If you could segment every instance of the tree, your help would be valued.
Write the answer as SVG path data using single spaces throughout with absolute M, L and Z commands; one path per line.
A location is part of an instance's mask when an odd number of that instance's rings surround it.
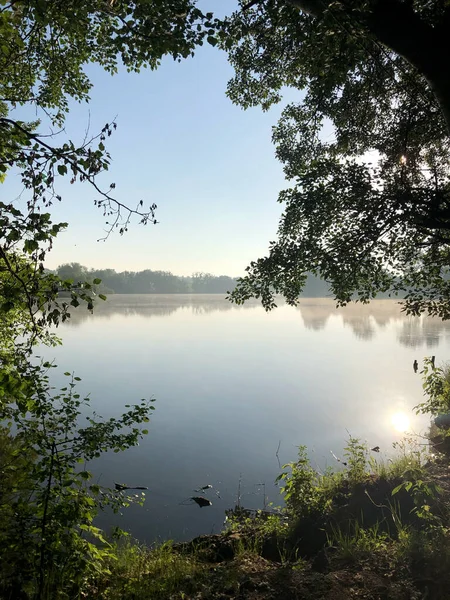
M 67 280 L 69 279 L 75 282 L 80 281 L 85 281 L 88 276 L 88 270 L 84 266 L 79 263 L 75 262 L 61 264 L 57 269 L 57 273 L 59 277 L 63 280 Z
M 141 223 L 154 222 L 155 204 L 145 209 L 141 199 L 133 209 L 120 202 L 114 195 L 114 183 L 102 190 L 97 183 L 97 175 L 109 168 L 109 155 L 104 145 L 117 123 L 107 123 L 98 134 L 76 146 L 71 140 L 55 143 L 51 136 L 39 133 L 40 121 L 28 122 L 13 118 L 12 108 L 30 106 L 53 126 L 62 127 L 71 99 L 88 101 L 91 84 L 84 70 L 87 64 L 95 62 L 114 74 L 120 61 L 135 72 L 145 65 L 155 69 L 165 54 L 177 60 L 189 56 L 208 34 L 212 14 L 203 15 L 190 0 L 88 1 L 0 0 L 0 183 L 11 168 L 18 172 L 28 194 L 26 207 L 20 210 L 12 200 L 0 202 L 0 420 L 5 427 L 0 432 L 2 448 L 7 456 L 1 465 L 4 485 L 12 480 L 13 489 L 0 488 L 0 538 L 2 545 L 0 596 L 40 598 L 78 595 L 90 570 L 100 567 L 105 554 L 92 540 L 104 542 L 100 531 L 91 524 L 96 511 L 106 504 L 125 505 L 128 501 L 113 491 L 89 483 L 90 473 L 77 466 L 110 450 L 118 452 L 136 444 L 145 431 L 138 426 L 147 421 L 152 407 L 145 401 L 133 406 L 120 417 L 104 420 L 95 415 L 89 418 L 87 427 L 80 428 L 79 417 L 86 404 L 74 390 L 76 377 L 55 396 L 46 373 L 50 365 L 40 364 L 32 355 L 35 344 L 59 342 L 49 329 L 70 317 L 69 310 L 84 301 L 88 309 L 94 308 L 92 290 L 100 281 L 85 282 L 73 281 L 74 266 L 65 281 L 60 275 L 45 270 L 44 261 L 54 239 L 67 223 L 52 223 L 49 208 L 60 197 L 55 187 L 59 176 L 88 183 L 96 195 L 94 201 L 108 219 L 107 235 L 116 229 L 124 233 L 132 216 L 137 215 Z
M 195 293 L 220 293 L 224 294 L 231 290 L 233 290 L 236 284 L 236 280 L 230 277 L 222 275 L 220 276 L 215 276 L 209 273 L 196 272 L 192 274 L 191 278 L 192 284 L 192 291 Z
M 281 99 L 284 86 L 305 91 L 302 101 L 286 106 L 272 136 L 290 186 L 278 198 L 286 207 L 279 226 L 278 240 L 271 243 L 268 256 L 252 262 L 230 298 L 239 303 L 252 296 L 260 297 L 266 308 L 274 307 L 274 293 L 282 293 L 290 304 L 297 302 L 308 270 L 325 278 L 340 306 L 354 299 L 368 301 L 379 292 L 405 295 L 404 308 L 410 314 L 426 313 L 450 318 L 450 170 L 450 83 L 446 65 L 450 55 L 450 3 L 446 0 L 289 0 L 254 0 L 233 15 L 225 25 L 221 45 L 227 49 L 236 73 L 227 90 L 231 100 L 245 108 L 259 104 L 265 110 Z M 332 126 L 332 136 L 325 137 L 323 129 Z
M 58 177 L 69 177 L 71 182 L 82 181 L 91 186 L 94 194 L 94 202 L 103 212 L 107 220 L 107 237 L 114 229 L 124 234 L 133 215 L 142 223 L 156 222 L 154 204 L 145 209 L 143 200 L 137 201 L 136 208 L 125 205 L 114 195 L 115 183 L 103 190 L 97 183 L 97 175 L 108 170 L 110 157 L 104 144 L 117 127 L 115 122 L 106 123 L 102 130 L 80 144 L 67 140 L 54 144 L 51 135 L 39 133 L 40 121 L 26 122 L 13 118 L 12 108 L 31 106 L 40 117 L 49 121 L 51 126 L 62 126 L 68 111 L 69 100 L 88 101 L 91 83 L 85 71 L 87 63 L 97 63 L 113 75 L 121 62 L 129 71 L 139 71 L 142 67 L 157 68 L 163 56 L 170 55 L 177 61 L 193 54 L 195 47 L 206 39 L 215 44 L 212 13 L 203 14 L 195 5 L 195 0 L 116 1 L 94 0 L 87 2 L 47 2 L 40 0 L 0 0 L 0 183 L 10 169 L 18 170 L 28 195 L 26 208 L 21 210 L 10 201 L 0 202 L 0 271 L 5 273 L 0 282 L 0 313 L 9 313 L 8 318 L 0 323 L 4 332 L 14 333 L 14 329 L 3 327 L 17 307 L 28 311 L 29 348 L 44 334 L 46 325 L 55 325 L 70 316 L 69 305 L 76 307 L 83 298 L 88 308 L 93 308 L 93 298 L 89 291 L 91 284 L 87 283 L 80 296 L 80 284 L 45 271 L 44 262 L 54 238 L 67 224 L 52 224 L 49 211 L 52 203 L 62 199 L 57 190 Z M 71 301 L 58 303 L 57 298 L 61 288 L 71 293 Z

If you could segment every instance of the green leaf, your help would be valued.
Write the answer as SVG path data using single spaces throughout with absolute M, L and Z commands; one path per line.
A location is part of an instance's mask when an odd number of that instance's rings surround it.
M 67 166 L 62 164 L 61 164 L 57 166 L 58 173 L 61 175 L 66 175 L 67 173 Z
M 24 252 L 30 254 L 39 248 L 39 244 L 36 240 L 32 239 L 31 240 L 27 239 L 24 243 Z
M 391 494 L 394 495 L 398 493 L 404 488 L 404 484 L 403 483 L 397 486 L 392 490 Z

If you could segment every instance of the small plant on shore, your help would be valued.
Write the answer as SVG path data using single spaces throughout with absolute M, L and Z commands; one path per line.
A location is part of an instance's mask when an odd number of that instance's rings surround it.
M 273 515 L 269 515 L 261 519 L 260 520 L 260 525 L 259 527 L 262 535 L 267 536 L 273 535 L 280 536 L 285 535 L 288 529 L 288 522 L 286 518 L 283 514 L 275 514 Z
M 442 520 L 437 508 L 439 496 L 442 494 L 442 490 L 438 484 L 430 478 L 426 478 L 424 470 L 415 468 L 417 469 L 410 469 L 404 473 L 404 481 L 394 488 L 392 492 L 393 496 L 404 490 L 410 494 L 414 502 L 414 507 L 413 511 L 418 517 L 424 521 L 430 531 L 443 527 Z
M 424 465 L 428 463 L 434 457 L 430 452 L 427 444 L 421 443 L 422 439 L 412 435 L 410 435 L 397 442 L 392 442 L 392 447 L 394 451 L 388 458 L 376 456 L 370 456 L 368 460 L 368 473 L 384 480 L 394 480 L 403 478 L 405 473 L 411 469 L 424 469 Z
M 422 371 L 423 379 L 423 386 L 424 394 L 427 398 L 426 401 L 419 404 L 415 407 L 416 414 L 427 414 L 435 416 L 441 413 L 445 413 L 450 411 L 450 364 L 443 367 L 435 367 L 433 359 L 426 357 L 424 360 L 424 367 Z
M 368 450 L 367 445 L 361 442 L 361 440 L 350 435 L 347 445 L 344 449 L 344 455 L 347 466 L 347 477 L 351 485 L 354 485 L 363 481 L 364 481 L 367 475 L 368 459 Z
M 351 531 L 345 531 L 339 527 L 335 526 L 331 526 L 331 530 L 327 535 L 327 540 L 328 546 L 334 548 L 337 553 L 337 557 L 347 562 L 356 562 L 364 559 L 376 552 L 384 551 L 390 539 L 388 535 L 380 530 L 378 523 L 370 528 L 364 529 L 356 520 Z
M 234 544 L 233 543 L 234 555 L 235 557 L 239 557 L 251 555 L 261 555 L 262 547 L 262 536 L 256 531 L 252 532 L 249 530 L 247 530 L 246 534 L 238 538 Z
M 298 457 L 296 461 L 283 465 L 283 469 L 289 469 L 279 474 L 275 482 L 282 481 L 284 485 L 282 485 L 281 489 L 288 511 L 295 516 L 306 516 L 325 512 L 330 502 L 319 485 L 318 473 L 313 469 L 308 458 L 306 446 L 299 446 L 298 451 Z

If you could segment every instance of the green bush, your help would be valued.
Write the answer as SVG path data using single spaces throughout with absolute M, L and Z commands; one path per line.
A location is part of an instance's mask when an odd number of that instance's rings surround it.
M 287 509 L 290 514 L 297 517 L 304 517 L 325 512 L 327 508 L 330 504 L 330 500 L 324 492 L 324 488 L 319 485 L 320 480 L 318 474 L 312 467 L 308 458 L 306 446 L 300 446 L 298 449 L 298 456 L 297 461 L 283 465 L 283 469 L 289 469 L 282 472 L 276 479 L 277 482 L 282 481 L 281 492 L 283 494 Z
M 93 524 L 98 511 L 109 505 L 116 512 L 137 498 L 92 483 L 92 474 L 85 466 L 103 453 L 110 451 L 119 452 L 135 445 L 146 431 L 139 426 L 148 421 L 153 405 L 145 400 L 133 406 L 119 418 L 104 419 L 97 415 L 85 416 L 91 399 L 80 397 L 76 390 L 78 378 L 67 372 L 68 382 L 56 395 L 49 383 L 48 364 L 41 366 L 29 365 L 28 376 L 33 382 L 34 394 L 27 399 L 28 412 L 12 404 L 1 406 L 0 418 L 9 424 L 0 437 L 5 452 L 2 456 L 2 469 L 5 474 L 1 484 L 0 513 L 0 540 L 2 544 L 2 560 L 0 566 L 0 598 L 32 598 L 38 600 L 76 597 L 92 578 L 105 569 L 105 565 L 114 555 L 101 530 Z M 85 427 L 80 422 L 82 414 L 87 422 Z M 10 433 L 14 427 L 14 437 Z

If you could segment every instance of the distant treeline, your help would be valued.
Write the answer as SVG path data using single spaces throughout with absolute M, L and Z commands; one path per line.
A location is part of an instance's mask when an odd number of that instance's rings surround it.
M 121 294 L 186 294 L 190 293 L 199 294 L 225 294 L 235 288 L 238 279 L 224 275 L 218 276 L 207 273 L 196 272 L 189 276 L 177 276 L 167 271 L 153 270 L 147 269 L 139 272 L 129 271 L 117 272 L 113 269 L 89 269 L 81 264 L 73 262 L 61 265 L 56 270 L 57 274 L 64 280 L 70 279 L 75 282 L 84 281 L 92 282 L 96 279 L 100 279 L 102 283 L 97 288 L 98 292 L 108 294 L 114 293 Z M 329 296 L 328 287 L 325 281 L 310 275 L 302 294 L 305 297 L 322 297 Z
M 113 269 L 90 269 L 78 263 L 67 263 L 59 266 L 56 270 L 57 274 L 64 280 L 70 279 L 75 282 L 82 281 L 92 282 L 96 279 L 100 279 L 102 283 L 96 289 L 102 293 L 133 294 L 163 294 L 214 293 L 223 294 L 234 289 L 236 285 L 236 278 L 225 276 L 216 276 L 206 273 L 195 273 L 188 277 L 177 276 L 168 271 L 152 270 L 148 269 L 136 272 L 132 271 L 117 272 Z

